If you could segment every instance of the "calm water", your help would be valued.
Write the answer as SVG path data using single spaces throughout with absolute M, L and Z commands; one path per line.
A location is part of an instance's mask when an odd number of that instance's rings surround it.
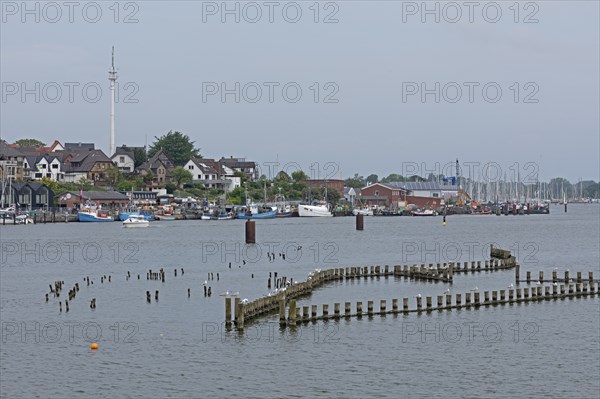
M 328 397 L 599 397 L 600 387 L 600 298 L 596 297 L 416 315 L 379 317 L 326 322 L 281 331 L 274 316 L 251 324 L 243 336 L 223 330 L 225 291 L 239 291 L 241 297 L 251 299 L 266 294 L 269 271 L 301 281 L 315 268 L 486 260 L 490 242 L 518 253 L 522 273 L 544 271 L 549 278 L 553 269 L 588 272 L 600 277 L 600 206 L 571 204 L 566 215 L 559 206 L 552 206 L 552 215 L 510 216 L 451 216 L 443 227 L 440 218 L 365 218 L 365 232 L 354 231 L 354 218 L 266 220 L 257 222 L 257 247 L 244 246 L 244 221 L 157 222 L 147 229 L 123 229 L 119 223 L 0 226 L 2 249 L 0 314 L 2 323 L 0 373 L 2 397 Z M 413 282 L 390 278 L 333 283 L 314 292 L 299 304 L 318 304 L 340 302 L 374 300 L 376 310 L 380 299 L 409 297 L 413 308 L 415 294 L 439 295 L 449 287 L 452 293 L 464 293 L 477 286 L 480 291 L 505 289 L 514 279 L 514 271 L 457 275 L 453 284 Z M 61 301 L 76 282 L 82 287 L 67 312 L 60 313 L 56 297 L 44 302 L 49 282 L 65 280 Z M 166 268 L 166 282 L 146 281 L 146 271 Z M 212 297 L 204 298 L 202 285 L 212 271 Z M 145 291 L 160 290 L 158 303 L 146 304 Z M 89 341 L 99 342 L 100 350 L 90 351 Z M 173 268 L 184 268 L 186 274 L 174 277 Z M 272 263 L 266 255 L 270 247 L 277 256 Z M 97 308 L 91 311 L 88 300 L 97 297 Z M 82 280 L 87 275 L 95 283 L 88 287 Z M 102 275 L 111 275 L 111 282 L 100 283 Z M 281 251 L 287 254 L 285 261 L 278 255 Z M 125 280 L 129 270 L 133 279 Z

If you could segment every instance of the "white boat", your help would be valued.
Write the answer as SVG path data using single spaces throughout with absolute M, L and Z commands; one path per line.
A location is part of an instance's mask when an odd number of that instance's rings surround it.
M 357 208 L 353 209 L 353 215 L 357 216 L 355 215 L 361 214 L 365 216 L 373 216 L 374 212 L 373 211 L 370 207 L 366 206 L 368 207 Z
M 149 225 L 149 221 L 145 219 L 143 215 L 131 215 L 124 221 L 123 222 L 123 227 L 131 228 L 148 227 Z
M 427 210 L 418 211 L 414 211 L 412 212 L 412 216 L 435 216 L 436 214 L 436 212 L 434 210 L 430 209 L 425 209 Z
M 11 216 L 16 213 L 16 211 L 15 207 L 6 207 L 8 208 L 0 209 L 0 215 L 9 215 Z
M 330 217 L 334 215 L 330 211 L 327 203 L 322 201 L 317 204 L 313 205 L 304 205 L 302 204 L 298 205 L 298 213 L 300 217 Z

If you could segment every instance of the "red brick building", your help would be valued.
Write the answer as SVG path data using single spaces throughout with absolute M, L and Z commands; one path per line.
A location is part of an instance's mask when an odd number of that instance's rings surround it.
M 405 201 L 409 191 L 401 187 L 394 186 L 390 184 L 375 183 L 361 189 L 360 200 L 364 203 L 370 205 L 388 206 L 390 207 L 397 208 L 400 201 Z
M 339 193 L 341 198 L 345 197 L 344 196 L 344 180 L 333 179 L 329 180 L 317 179 L 310 179 L 306 181 L 307 185 L 313 188 L 323 188 L 327 187 L 327 191 L 335 190 Z

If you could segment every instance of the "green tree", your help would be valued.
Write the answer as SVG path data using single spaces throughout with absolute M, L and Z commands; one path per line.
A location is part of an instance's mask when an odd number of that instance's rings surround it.
M 361 188 L 365 186 L 366 185 L 363 176 L 359 176 L 357 172 L 354 176 L 355 177 L 348 178 L 344 181 L 344 185 L 347 187 L 357 188 Z
M 199 154 L 200 149 L 194 147 L 195 142 L 190 140 L 190 138 L 186 135 L 176 131 L 169 131 L 167 134 L 160 137 L 156 137 L 154 142 L 149 149 L 148 156 L 151 157 L 155 155 L 161 148 L 173 162 L 177 166 L 183 166 L 191 157 L 201 157 L 200 152 Z
M 143 177 L 143 181 L 146 183 L 150 183 L 154 180 L 154 176 L 151 170 L 148 170 L 146 174 Z
M 405 179 L 402 175 L 393 173 L 382 179 L 381 180 L 382 183 L 399 182 L 403 182 L 406 180 Z
M 122 180 L 123 180 L 123 176 L 122 174 L 116 166 L 112 165 L 108 168 L 107 174 L 109 183 L 112 188 L 116 187 L 118 183 Z
M 39 140 L 31 138 L 28 138 L 24 139 L 20 139 L 14 142 L 20 147 L 37 147 L 46 146 L 46 143 L 43 142 Z
M 378 181 L 378 175 L 374 174 L 371 174 L 366 178 L 366 182 L 370 184 L 377 183 Z
M 181 166 L 178 166 L 172 170 L 171 173 L 172 177 L 175 181 L 177 188 L 181 188 L 182 184 L 192 182 L 193 177 L 192 173 L 185 169 Z
M 299 182 L 304 181 L 309 179 L 309 176 L 301 170 L 300 170 L 292 173 L 291 177 L 295 182 Z
M 94 185 L 92 181 L 84 177 L 85 178 L 81 178 L 77 183 L 80 188 L 85 191 L 90 191 L 93 187 Z

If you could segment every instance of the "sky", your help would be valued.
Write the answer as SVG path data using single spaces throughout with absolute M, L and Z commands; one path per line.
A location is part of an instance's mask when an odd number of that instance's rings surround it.
M 92 142 L 108 153 L 110 100 L 108 74 L 111 63 L 111 47 L 115 45 L 115 65 L 118 71 L 118 102 L 116 106 L 116 145 L 141 146 L 174 129 L 190 136 L 205 158 L 244 157 L 256 161 L 264 174 L 301 169 L 314 178 L 343 178 L 354 175 L 453 173 L 448 167 L 459 158 L 462 175 L 485 180 L 565 177 L 570 180 L 600 180 L 600 61 L 599 1 L 478 2 L 336 1 L 237 1 L 26 2 L 1 0 L 0 77 L 2 84 L 0 136 L 10 142 L 22 138 L 37 138 L 47 142 Z

